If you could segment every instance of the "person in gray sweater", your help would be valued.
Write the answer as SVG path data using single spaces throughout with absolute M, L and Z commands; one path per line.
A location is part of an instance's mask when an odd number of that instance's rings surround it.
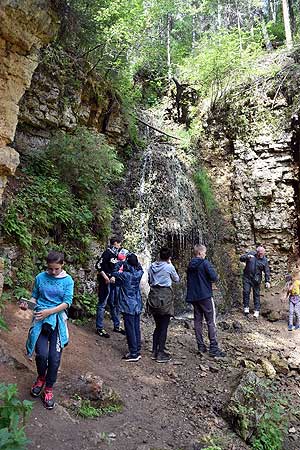
M 147 302 L 148 311 L 153 315 L 156 326 L 153 335 L 152 359 L 159 363 L 163 363 L 168 362 L 171 358 L 169 354 L 165 352 L 165 343 L 166 341 L 168 328 L 171 316 L 174 315 L 174 304 L 172 286 L 172 282 L 179 282 L 179 277 L 174 266 L 171 262 L 171 250 L 164 246 L 160 251 L 160 259 L 151 264 L 148 274 L 148 279 L 150 287 L 150 290 Z

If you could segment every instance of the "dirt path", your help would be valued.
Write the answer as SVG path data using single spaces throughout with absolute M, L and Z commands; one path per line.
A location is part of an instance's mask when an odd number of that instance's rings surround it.
M 143 358 L 137 363 L 122 362 L 121 357 L 126 349 L 125 338 L 113 332 L 110 339 L 104 339 L 96 336 L 92 327 L 80 327 L 70 324 L 71 340 L 63 355 L 63 362 L 55 390 L 57 405 L 54 411 L 47 411 L 39 399 L 34 401 L 34 407 L 27 429 L 27 434 L 31 442 L 27 449 L 89 450 L 98 449 L 135 450 L 182 449 L 191 450 L 202 448 L 196 445 L 204 438 L 213 437 L 224 450 L 241 450 L 250 448 L 234 434 L 220 415 L 222 408 L 228 401 L 233 388 L 237 385 L 243 372 L 240 362 L 244 357 L 255 359 L 268 356 L 271 350 L 283 354 L 295 367 L 288 376 L 277 375 L 276 382 L 283 393 L 288 392 L 295 408 L 300 408 L 299 385 L 300 377 L 297 371 L 300 366 L 300 332 L 288 333 L 285 322 L 270 323 L 261 319 L 258 323 L 245 320 L 238 311 L 220 323 L 219 339 L 229 356 L 224 360 L 217 361 L 197 356 L 191 321 L 172 321 L 168 341 L 168 347 L 173 356 L 172 363 L 158 364 L 150 359 L 152 322 L 148 319 L 143 322 L 144 349 Z M 120 395 L 125 405 L 122 413 L 86 420 L 72 416 L 66 408 L 62 406 L 66 386 L 76 385 L 79 376 L 87 373 L 99 376 Z M 21 397 L 31 399 L 28 390 L 34 377 L 35 369 L 34 364 L 27 361 L 23 354 L 23 347 L 30 320 L 30 313 L 19 312 L 13 304 L 6 309 L 6 317 L 11 332 L 0 332 L 0 361 L 5 362 L 4 352 L 12 356 L 0 368 L 0 380 L 7 382 L 17 382 Z M 290 450 L 300 450 L 300 425 L 295 423 L 296 432 L 291 435 L 286 447 Z

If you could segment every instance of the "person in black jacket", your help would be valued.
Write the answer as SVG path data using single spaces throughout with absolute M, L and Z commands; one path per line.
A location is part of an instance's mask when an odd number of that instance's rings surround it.
M 96 326 L 97 334 L 102 337 L 109 338 L 110 336 L 104 328 L 104 317 L 106 305 L 108 304 L 110 308 L 111 319 L 113 323 L 114 327 L 113 331 L 125 334 L 125 331 L 120 326 L 120 314 L 116 303 L 115 286 L 109 282 L 112 274 L 118 261 L 118 256 L 121 246 L 121 239 L 114 237 L 110 239 L 110 246 L 105 250 L 97 261 L 95 267 L 98 272 L 98 281 L 99 285 L 97 313 L 96 318 Z
M 224 357 L 225 353 L 220 350 L 218 345 L 216 332 L 215 311 L 212 289 L 212 283 L 217 281 L 217 275 L 213 267 L 207 259 L 205 259 L 206 253 L 206 247 L 197 243 L 194 247 L 194 253 L 195 257 L 190 261 L 187 271 L 187 296 L 186 301 L 193 304 L 194 312 L 194 318 L 195 332 L 198 348 L 200 354 L 205 353 L 207 349 L 203 339 L 202 329 L 203 321 L 203 315 L 206 321 L 208 329 L 208 333 L 210 344 L 209 351 L 209 355 L 213 357 Z
M 260 307 L 260 287 L 262 280 L 262 272 L 264 272 L 265 278 L 265 286 L 267 289 L 270 288 L 270 270 L 268 261 L 265 255 L 265 248 L 261 246 L 258 246 L 255 253 L 255 251 L 251 251 L 245 254 L 240 257 L 240 261 L 246 263 L 243 274 L 243 298 L 244 314 L 247 315 L 249 314 L 249 306 L 251 289 L 253 290 L 254 308 L 254 317 L 257 318 L 259 317 Z

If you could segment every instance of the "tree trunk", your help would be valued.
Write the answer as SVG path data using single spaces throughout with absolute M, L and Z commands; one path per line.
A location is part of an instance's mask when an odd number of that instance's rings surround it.
M 223 28 L 222 27 L 222 6 L 218 0 L 217 15 L 218 30 L 219 29 Z
M 265 20 L 262 10 L 260 15 L 261 19 L 262 34 L 263 34 L 264 41 L 267 51 L 272 51 L 273 49 L 272 43 L 271 43 L 269 35 L 265 21 Z
M 240 14 L 239 10 L 237 8 L 236 14 L 237 12 L 237 23 L 238 27 L 239 39 L 240 52 L 242 52 L 243 48 L 242 43 L 241 31 Z
M 168 13 L 167 18 L 167 59 L 168 77 L 169 84 L 170 82 L 172 77 L 171 70 L 171 54 L 170 43 L 171 25 L 171 15 L 172 14 Z
M 290 16 L 288 0 L 282 0 L 282 4 L 283 14 L 285 29 L 286 43 L 287 49 L 291 50 L 293 46 L 293 43 L 291 29 Z

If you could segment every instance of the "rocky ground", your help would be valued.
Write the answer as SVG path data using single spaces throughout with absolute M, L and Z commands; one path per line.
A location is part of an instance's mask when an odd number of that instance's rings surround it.
M 187 318 L 172 321 L 167 345 L 174 358 L 167 364 L 158 364 L 150 359 L 152 323 L 151 319 L 143 317 L 143 358 L 137 363 L 122 362 L 121 358 L 126 349 L 124 337 L 113 332 L 110 339 L 104 339 L 96 336 L 92 324 L 83 327 L 70 324 L 71 340 L 63 355 L 63 361 L 55 390 L 57 405 L 53 411 L 46 410 L 39 399 L 34 400 L 34 408 L 27 426 L 27 434 L 31 442 L 27 449 L 91 450 L 96 449 L 141 450 L 196 450 L 210 446 L 208 442 L 216 444 L 223 450 L 241 450 L 250 448 L 230 427 L 228 418 L 224 419 L 226 408 L 234 391 L 245 374 L 252 370 L 260 379 L 269 379 L 281 400 L 287 396 L 292 412 L 284 448 L 291 450 L 300 450 L 300 386 L 300 331 L 287 332 L 287 323 L 283 320 L 272 323 L 262 317 L 258 322 L 253 319 L 245 319 L 238 310 L 219 320 L 219 339 L 222 347 L 227 353 L 225 360 L 215 360 L 197 355 L 193 331 L 193 322 Z M 18 310 L 17 306 L 10 304 L 6 310 L 6 318 L 10 328 L 9 332 L 0 331 L 0 381 L 18 383 L 21 398 L 30 399 L 29 388 L 35 376 L 35 366 L 25 358 L 23 349 L 31 313 Z M 71 393 L 81 392 L 83 377 L 99 377 L 119 395 L 124 404 L 122 412 L 103 416 L 96 419 L 84 419 L 77 416 L 69 409 Z

